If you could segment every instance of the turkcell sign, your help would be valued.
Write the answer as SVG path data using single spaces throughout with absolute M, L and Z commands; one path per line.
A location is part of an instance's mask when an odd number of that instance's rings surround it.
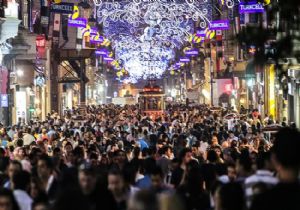
M 69 3 L 64 2 L 57 4 L 53 4 L 51 5 L 51 9 L 50 11 L 54 13 L 70 14 L 73 14 L 74 3 Z
M 229 20 L 219 20 L 217 21 L 212 21 L 209 25 L 209 29 L 212 30 L 228 30 L 230 25 L 229 24 Z
M 198 50 L 187 50 L 186 52 L 185 50 L 185 55 L 191 56 L 198 55 L 199 54 Z
M 79 27 L 86 28 L 87 22 L 88 21 L 84 18 L 79 18 L 75 19 L 69 19 L 68 22 L 68 26 L 75 27 Z
M 263 13 L 265 11 L 263 6 L 262 4 L 254 3 L 250 3 L 248 4 L 243 4 L 239 5 L 239 10 L 240 14 L 247 13 Z

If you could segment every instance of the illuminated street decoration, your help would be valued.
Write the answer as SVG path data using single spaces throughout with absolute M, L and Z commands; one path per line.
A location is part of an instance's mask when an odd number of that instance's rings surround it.
M 128 72 L 130 76 L 127 81 L 136 81 L 139 79 L 156 78 L 160 78 L 165 71 L 169 69 L 170 65 L 175 58 L 175 52 L 181 49 L 187 42 L 199 44 L 206 38 L 211 39 L 215 36 L 215 30 L 224 30 L 229 28 L 229 21 L 217 22 L 211 22 L 212 16 L 212 4 L 205 0 L 109 0 L 94 0 L 96 8 L 96 14 L 98 23 L 103 25 L 103 35 L 112 42 L 112 47 L 115 53 L 115 58 L 118 63 L 118 68 L 125 68 Z M 221 4 L 231 8 L 239 3 L 239 0 L 224 0 Z M 186 55 L 193 56 L 197 55 L 197 51 L 189 51 Z M 101 45 L 105 46 L 106 41 L 105 38 Z M 189 58 L 185 58 L 187 63 L 191 60 Z M 195 33 L 202 30 L 201 34 Z M 172 66 L 178 69 L 180 66 Z M 196 32 L 195 28 L 199 29 Z

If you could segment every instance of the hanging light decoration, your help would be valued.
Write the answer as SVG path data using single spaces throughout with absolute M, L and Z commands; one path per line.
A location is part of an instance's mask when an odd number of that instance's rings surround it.
M 156 78 L 160 78 L 165 71 L 169 69 L 171 61 L 175 59 L 175 51 L 180 49 L 188 42 L 199 43 L 203 41 L 205 36 L 210 38 L 214 37 L 215 31 L 206 32 L 204 36 L 198 36 L 194 28 L 199 28 L 203 31 L 209 27 L 211 18 L 212 4 L 206 0 L 111 0 L 95 0 L 97 22 L 103 25 L 103 35 L 108 39 L 108 43 L 105 38 L 101 45 L 105 47 L 107 43 L 111 45 L 115 53 L 115 58 L 118 63 L 119 68 L 124 67 L 128 72 L 130 76 L 127 81 L 133 82 L 139 79 Z M 239 3 L 239 0 L 222 0 L 220 3 L 230 8 Z M 173 66 L 178 68 L 181 66 Z M 196 53 L 191 51 L 190 53 Z

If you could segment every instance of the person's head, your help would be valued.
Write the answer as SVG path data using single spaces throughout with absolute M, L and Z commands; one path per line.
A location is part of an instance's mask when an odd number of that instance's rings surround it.
M 161 188 L 163 184 L 163 174 L 162 169 L 158 166 L 156 166 L 156 168 L 155 166 L 151 172 L 151 182 L 152 188 L 157 189 Z
M 242 150 L 242 152 L 238 159 L 236 163 L 236 171 L 238 175 L 242 177 L 250 175 L 250 174 L 252 170 L 252 163 L 248 150 Z
M 209 150 L 207 153 L 207 160 L 211 163 L 216 163 L 218 159 L 218 156 L 215 150 Z
M 271 162 L 271 153 L 269 152 L 261 152 L 263 153 L 259 153 L 257 158 L 256 159 L 256 166 L 258 170 L 263 169 L 272 170 L 273 168 Z
M 13 160 L 9 163 L 8 170 L 8 175 L 11 180 L 12 180 L 12 179 L 15 173 L 16 174 L 18 172 L 22 171 L 22 165 L 19 161 L 15 160 Z
M 242 187 L 239 183 L 228 183 L 218 188 L 216 192 L 215 193 L 215 209 L 218 210 L 243 210 L 245 207 L 245 202 L 244 191 Z
M 300 134 L 298 130 L 289 128 L 283 128 L 276 134 L 274 144 L 272 148 L 272 161 L 281 181 L 288 182 L 293 182 L 297 180 L 299 172 L 300 164 L 299 152 L 300 144 Z
M 72 153 L 73 149 L 73 147 L 71 143 L 69 142 L 67 142 L 64 147 L 65 152 L 68 156 L 69 155 Z
M 211 145 L 212 143 L 212 146 L 218 145 L 218 140 L 217 136 L 214 135 L 212 138 Z
M 222 158 L 222 150 L 220 146 L 217 146 L 212 149 L 216 152 L 218 158 Z
M 37 166 L 37 171 L 39 178 L 43 179 L 41 180 L 47 179 L 49 178 L 53 171 L 53 162 L 51 158 L 45 154 L 43 155 L 41 155 L 38 161 Z
M 230 181 L 231 182 L 235 181 L 236 177 L 237 177 L 236 168 L 234 164 L 227 164 L 227 174 Z
M 153 193 L 149 191 L 142 191 L 144 190 L 137 192 L 136 194 L 129 199 L 128 206 L 128 210 L 155 210 L 159 209 L 159 204 L 157 196 Z
M 164 155 L 165 155 L 169 158 L 173 157 L 172 156 L 172 148 L 169 146 L 165 146 L 161 149 L 163 149 Z
M 30 182 L 30 194 L 31 198 L 35 199 L 34 200 L 38 197 L 43 193 L 42 186 L 40 179 L 37 177 L 32 177 L 31 181 Z
M 62 154 L 62 152 L 60 148 L 59 147 L 55 147 L 53 150 L 53 157 L 55 157 L 60 158 Z
M 19 190 L 28 191 L 28 190 L 30 186 L 30 173 L 26 171 L 20 171 L 16 173 L 13 176 L 12 185 L 13 183 L 13 189 L 15 190 Z
M 180 163 L 186 165 L 192 158 L 192 152 L 189 148 L 185 148 L 181 150 L 179 155 Z
M 126 187 L 125 179 L 124 181 L 123 175 L 121 171 L 117 169 L 112 169 L 108 174 L 108 188 L 115 197 L 122 195 L 125 191 Z
M 20 209 L 12 192 L 12 191 L 9 190 L 5 188 L 1 188 L 0 191 L 0 210 L 18 210 Z
M 24 159 L 24 158 L 26 154 L 25 148 L 23 147 L 22 147 L 18 149 L 18 153 L 17 154 L 18 156 L 21 160 Z
M 78 177 L 79 183 L 81 190 L 84 195 L 90 195 L 95 190 L 96 186 L 97 178 L 95 169 L 91 167 L 85 166 L 80 166 L 79 174 Z

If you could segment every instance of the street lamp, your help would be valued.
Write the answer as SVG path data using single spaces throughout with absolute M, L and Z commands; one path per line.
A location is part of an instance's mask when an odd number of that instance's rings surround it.
M 23 70 L 19 69 L 16 71 L 16 73 L 18 77 L 22 77 L 24 74 Z

